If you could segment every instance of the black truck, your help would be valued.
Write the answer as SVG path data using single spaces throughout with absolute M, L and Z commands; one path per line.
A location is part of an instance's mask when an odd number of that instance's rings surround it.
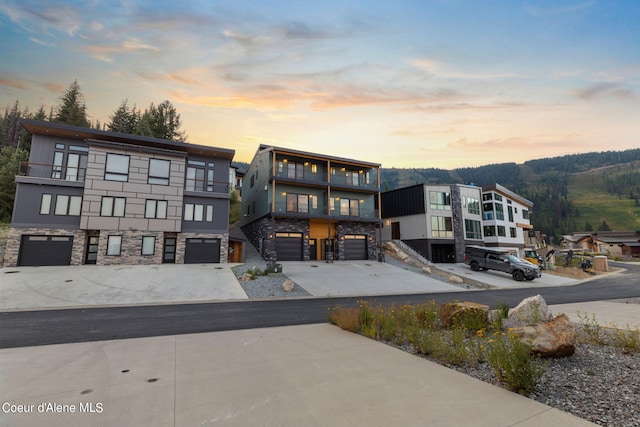
M 467 246 L 465 249 L 465 256 L 464 261 L 473 271 L 488 270 L 495 270 L 505 272 L 511 274 L 513 279 L 517 281 L 528 280 L 533 280 L 541 276 L 541 271 L 539 267 L 529 262 L 510 254 L 508 250 L 499 248 L 493 248 L 478 246 Z

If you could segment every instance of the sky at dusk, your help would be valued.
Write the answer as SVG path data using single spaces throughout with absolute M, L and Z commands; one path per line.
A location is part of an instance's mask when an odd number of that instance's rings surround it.
M 236 149 L 235 160 L 249 162 L 260 143 L 379 163 L 384 167 L 431 167 L 448 169 L 595 151 L 640 148 L 640 0 L 470 1 L 455 0 L 253 1 L 70 1 L 0 0 L 0 108 L 18 101 L 33 112 L 43 105 L 47 113 L 76 78 L 84 95 L 89 119 L 104 123 L 125 99 L 139 108 L 169 100 L 179 112 L 190 143 Z

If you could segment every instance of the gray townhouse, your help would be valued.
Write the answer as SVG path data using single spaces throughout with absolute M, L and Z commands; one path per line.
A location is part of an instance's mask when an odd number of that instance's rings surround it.
M 68 265 L 95 264 L 99 265 L 181 263 L 210 263 L 227 262 L 229 195 L 229 169 L 234 150 L 97 130 L 35 120 L 22 120 L 21 125 L 33 135 L 29 162 L 23 165 L 16 179 L 16 196 L 4 263 L 5 267 L 20 266 Z
M 381 221 L 379 214 L 380 179 L 379 164 L 265 145 L 260 145 L 243 178 L 241 227 L 248 240 L 253 244 L 268 263 L 296 260 L 300 261 L 367 260 L 376 258 L 379 228 Z

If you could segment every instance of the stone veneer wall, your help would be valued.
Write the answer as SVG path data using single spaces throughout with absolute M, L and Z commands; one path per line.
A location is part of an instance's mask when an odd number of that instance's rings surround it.
M 47 228 L 10 228 L 8 236 L 6 249 L 4 257 L 4 267 L 16 267 L 18 262 L 21 240 L 22 235 L 41 235 L 64 236 L 73 236 L 73 244 L 71 261 L 71 265 L 82 265 L 84 261 L 84 251 L 86 244 L 86 234 L 84 230 L 53 229 Z
M 341 222 L 336 224 L 336 237 L 338 244 L 337 255 L 336 259 L 340 261 L 345 261 L 344 241 L 343 236 L 348 235 L 367 235 L 367 251 L 369 260 L 375 260 L 377 255 L 376 250 L 377 243 L 376 240 L 376 231 L 375 224 L 371 223 L 351 222 Z
M 211 239 L 220 239 L 220 263 L 228 263 L 228 249 L 229 237 L 228 233 L 222 234 L 200 233 L 185 233 L 177 233 L 175 264 L 184 264 L 184 259 L 186 243 L 186 239 L 196 238 Z
M 163 232 L 141 231 L 100 230 L 98 249 L 99 247 L 96 265 L 149 265 L 162 263 L 163 249 Z M 122 236 L 121 251 L 119 256 L 106 255 L 107 250 L 108 236 Z M 155 243 L 154 254 L 150 256 L 144 256 L 141 254 L 142 248 L 142 236 L 155 236 Z
M 464 262 L 465 240 L 465 226 L 462 211 L 463 205 L 460 187 L 456 185 L 451 185 L 451 192 L 452 220 L 455 257 L 455 262 L 460 263 Z
M 266 217 L 247 225 L 242 229 L 249 242 L 260 252 L 263 259 L 269 263 L 276 263 L 275 238 L 275 233 L 280 232 L 303 233 L 303 260 L 307 261 L 310 260 L 310 249 L 308 236 L 310 232 L 309 221 L 305 219 L 277 219 L 273 220 L 269 217 Z M 272 235 L 272 239 L 268 238 Z

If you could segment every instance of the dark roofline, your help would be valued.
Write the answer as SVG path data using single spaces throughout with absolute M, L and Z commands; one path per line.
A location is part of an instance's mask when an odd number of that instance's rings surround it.
M 261 144 L 256 152 L 265 151 L 275 151 L 279 153 L 286 153 L 302 157 L 312 157 L 321 160 L 326 160 L 362 166 L 376 167 L 380 169 L 381 164 L 339 157 L 303 151 L 287 148 L 263 144 Z
M 236 150 L 194 144 L 178 141 L 174 141 L 144 136 L 119 133 L 44 121 L 29 119 L 21 119 L 20 123 L 30 134 L 48 135 L 79 140 L 90 140 L 109 141 L 142 146 L 162 148 L 172 150 L 186 152 L 190 154 L 206 156 L 232 160 Z

